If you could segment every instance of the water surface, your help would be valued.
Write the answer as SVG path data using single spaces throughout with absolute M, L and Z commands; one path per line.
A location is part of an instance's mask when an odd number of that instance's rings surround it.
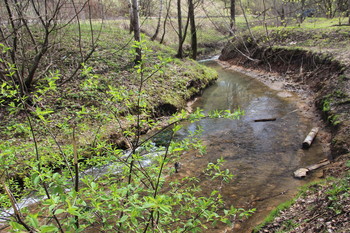
M 230 232 L 250 232 L 253 226 L 259 223 L 270 211 L 280 203 L 289 199 L 296 193 L 298 187 L 315 178 L 314 174 L 304 180 L 293 179 L 292 173 L 297 169 L 317 162 L 326 157 L 317 139 L 309 150 L 301 150 L 301 143 L 309 131 L 314 125 L 308 118 L 302 116 L 296 105 L 297 97 L 292 95 L 283 99 L 277 91 L 271 89 L 254 78 L 223 68 L 214 61 L 205 64 L 217 70 L 219 74 L 219 78 L 215 84 L 204 91 L 203 95 L 194 104 L 193 108 L 199 107 L 207 111 L 218 109 L 223 110 L 227 109 L 234 110 L 239 108 L 245 111 L 245 115 L 240 120 L 218 119 L 204 119 L 199 122 L 187 125 L 180 133 L 185 135 L 199 127 L 204 128 L 203 140 L 207 148 L 207 154 L 203 156 L 195 153 L 190 154 L 183 157 L 183 164 L 182 175 L 190 175 L 201 176 L 201 172 L 208 162 L 214 162 L 222 156 L 226 161 L 224 166 L 232 171 L 235 176 L 232 183 L 222 185 L 202 180 L 203 192 L 210 192 L 211 188 L 219 188 L 228 204 L 247 209 L 256 208 L 256 213 L 246 221 L 236 221 L 235 229 L 226 229 L 220 226 L 207 232 L 222 232 L 226 230 Z M 267 118 L 276 118 L 276 121 L 260 122 L 254 122 L 255 119 L 264 119 Z

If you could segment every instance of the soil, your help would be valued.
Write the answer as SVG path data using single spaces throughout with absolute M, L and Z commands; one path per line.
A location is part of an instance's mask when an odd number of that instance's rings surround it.
M 258 232 L 309 232 L 333 232 L 344 233 L 349 232 L 350 226 L 350 207 L 349 184 L 349 176 L 346 178 L 328 181 L 324 183 L 318 183 L 310 186 L 308 190 L 299 197 L 290 208 L 281 211 L 278 217 L 276 217 L 273 221 L 261 228 Z M 349 168 L 343 164 L 350 158 L 349 154 L 345 156 L 338 157 L 334 163 L 326 169 L 324 170 L 324 174 L 328 176 L 342 177 L 344 173 L 348 173 Z M 332 194 L 337 187 L 340 187 L 344 185 L 348 187 L 344 189 L 339 188 L 336 196 Z M 346 184 L 341 184 L 341 182 L 346 182 Z
M 322 177 L 338 177 L 334 180 L 328 180 L 323 183 L 319 183 L 312 186 L 305 192 L 297 198 L 292 206 L 279 212 L 278 216 L 264 226 L 259 228 L 258 232 L 349 232 L 350 226 L 349 168 L 350 148 L 350 65 L 347 59 L 341 59 L 349 56 L 350 51 L 338 48 L 325 48 L 323 53 L 312 52 L 312 48 L 305 47 L 291 48 L 281 47 L 286 45 L 286 40 L 279 38 L 279 41 L 275 40 L 274 46 L 270 46 L 260 43 L 253 43 L 247 44 L 246 40 L 232 42 L 227 45 L 219 58 L 223 66 L 248 74 L 260 80 L 274 89 L 281 90 L 281 95 L 285 95 L 284 90 L 297 93 L 301 98 L 300 106 L 305 114 L 316 121 L 323 119 L 323 129 L 325 133 L 319 135 L 326 146 L 330 145 L 329 159 L 332 163 L 321 170 Z M 341 187 L 336 194 L 332 195 L 336 187 Z M 295 37 L 288 40 L 298 41 L 297 33 Z M 248 54 L 241 54 L 246 49 L 250 49 Z

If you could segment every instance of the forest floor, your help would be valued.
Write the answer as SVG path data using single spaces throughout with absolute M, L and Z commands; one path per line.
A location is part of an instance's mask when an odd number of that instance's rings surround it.
M 308 101 L 306 112 L 321 116 L 324 120 L 325 130 L 330 131 L 330 136 L 327 140 L 331 148 L 329 158 L 332 162 L 323 171 L 323 180 L 313 183 L 302 189 L 297 197 L 279 206 L 267 217 L 263 223 L 255 228 L 254 232 L 348 232 L 350 228 L 350 149 L 349 145 L 350 127 L 349 115 L 350 111 L 350 27 L 330 25 L 325 26 L 311 26 L 306 23 L 304 27 L 269 28 L 268 35 L 263 27 L 253 29 L 254 40 L 250 35 L 243 40 L 234 40 L 231 45 L 226 46 L 221 57 L 225 66 L 248 73 L 253 72 L 255 77 L 270 86 L 295 92 L 302 96 Z M 316 25 L 318 22 L 311 22 Z

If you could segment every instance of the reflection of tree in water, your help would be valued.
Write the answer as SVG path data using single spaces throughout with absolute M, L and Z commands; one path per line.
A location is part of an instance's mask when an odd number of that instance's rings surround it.
M 206 96 L 204 101 L 205 103 L 203 107 L 208 111 L 213 110 L 223 110 L 230 109 L 231 111 L 236 109 L 239 107 L 243 107 L 256 95 L 249 92 L 246 87 L 239 83 L 237 83 L 231 80 L 222 80 L 217 83 L 217 87 L 207 96 Z
M 224 80 L 223 83 L 222 93 L 226 100 L 225 101 L 225 106 L 227 106 L 227 109 L 234 110 L 245 105 L 246 105 L 247 102 L 251 102 L 249 101 L 254 98 L 255 94 L 252 93 L 247 90 L 249 86 L 244 86 L 240 83 Z

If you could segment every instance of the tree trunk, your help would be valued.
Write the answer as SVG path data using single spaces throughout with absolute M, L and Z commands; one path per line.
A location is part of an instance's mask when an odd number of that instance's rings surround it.
M 157 27 L 155 32 L 151 39 L 152 41 L 155 40 L 158 35 L 161 23 L 162 14 L 163 10 L 163 0 L 160 0 L 160 7 L 159 11 L 158 20 Z
M 133 9 L 131 0 L 129 0 L 129 8 L 130 20 L 129 31 L 130 35 L 134 30 L 134 23 L 133 19 L 134 21 L 133 13 Z
M 236 14 L 235 11 L 235 0 L 229 0 L 231 1 L 230 10 L 230 36 L 233 36 L 234 35 L 236 30 L 235 15 Z
M 169 0 L 169 2 L 167 8 L 166 14 L 163 24 L 163 32 L 160 42 L 161 45 L 163 43 L 166 32 L 166 28 L 167 18 L 168 20 L 171 4 L 171 0 Z
M 250 26 L 246 13 L 245 9 L 242 3 L 242 0 L 239 0 L 240 7 L 242 11 L 246 24 L 247 27 L 250 35 L 255 42 L 255 38 L 251 30 Z
M 182 17 L 181 4 L 181 0 L 177 0 L 177 4 L 178 22 L 178 38 L 179 42 L 178 47 L 178 51 L 176 55 L 176 57 L 181 58 L 183 58 L 183 43 L 182 26 Z
M 140 42 L 141 40 L 140 30 L 139 15 L 139 10 L 138 1 L 136 0 L 132 0 L 132 19 L 134 35 L 134 39 L 136 42 Z M 135 49 L 136 51 L 135 63 L 137 63 L 141 62 L 142 57 L 141 56 L 141 49 L 138 44 Z
M 190 21 L 191 39 L 191 48 L 192 52 L 191 57 L 192 59 L 196 60 L 197 54 L 197 38 L 195 20 L 194 7 L 193 0 L 188 0 L 189 7 L 188 12 L 188 16 Z

